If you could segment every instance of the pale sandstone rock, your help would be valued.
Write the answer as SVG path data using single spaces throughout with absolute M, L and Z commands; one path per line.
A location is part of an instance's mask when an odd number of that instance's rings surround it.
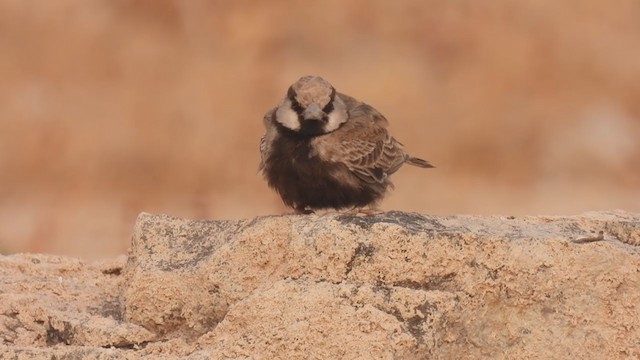
M 133 243 L 126 266 L 123 259 L 90 265 L 73 259 L 41 255 L 19 255 L 0 257 L 0 340 L 0 358 L 45 358 L 58 357 L 108 359 L 162 358 L 221 359 L 299 359 L 546 358 L 640 358 L 640 319 L 637 308 L 640 300 L 640 215 L 619 211 L 589 213 L 573 217 L 440 217 L 394 212 L 364 218 L 344 215 L 277 216 L 238 221 L 189 221 L 162 215 L 141 214 L 135 226 Z
M 0 257 L 0 359 L 16 358 L 20 359 L 51 358 L 52 354 L 107 354 L 112 352 L 105 347 L 126 348 L 152 340 L 156 335 L 140 326 L 123 321 L 120 299 L 122 280 L 121 272 L 125 262 L 125 257 L 100 263 L 87 264 L 77 259 L 49 255 L 31 254 L 20 254 Z

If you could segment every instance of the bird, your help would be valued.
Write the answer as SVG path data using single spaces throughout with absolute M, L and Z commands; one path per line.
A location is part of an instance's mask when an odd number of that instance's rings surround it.
M 300 214 L 309 214 L 319 210 L 354 210 L 358 213 L 372 214 L 380 212 L 377 207 L 389 189 L 394 187 L 389 178 L 405 163 L 422 168 L 434 168 L 428 161 L 409 155 L 404 149 L 403 145 L 390 135 L 387 129 L 388 121 L 383 115 L 371 106 L 343 93 L 337 92 L 331 84 L 320 76 L 303 76 L 289 87 L 286 95 L 277 106 L 264 114 L 263 121 L 266 130 L 260 142 L 261 159 L 259 169 L 270 187 L 279 194 L 284 204 Z

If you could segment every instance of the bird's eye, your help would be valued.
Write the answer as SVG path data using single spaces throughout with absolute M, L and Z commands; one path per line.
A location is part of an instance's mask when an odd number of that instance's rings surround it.
M 321 110 L 326 114 L 327 114 L 334 110 L 334 108 L 333 101 L 331 101 Z
M 291 106 L 292 110 L 301 115 L 304 110 L 304 108 L 300 105 L 299 101 L 298 103 L 295 99 L 292 101 L 291 102 Z
M 296 93 L 293 89 L 293 87 L 289 87 L 288 91 L 287 92 L 287 98 L 290 100 L 291 104 L 291 109 L 297 113 L 301 115 L 304 110 L 304 109 L 301 105 L 296 99 Z

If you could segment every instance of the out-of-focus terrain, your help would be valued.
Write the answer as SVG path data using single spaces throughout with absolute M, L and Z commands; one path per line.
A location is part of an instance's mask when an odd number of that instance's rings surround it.
M 390 120 L 392 132 L 413 154 L 430 160 L 438 168 L 426 171 L 408 166 L 393 176 L 397 189 L 383 202 L 383 208 L 435 214 L 563 214 L 614 208 L 640 212 L 640 3 L 630 0 L 603 2 L 597 0 L 542 2 L 534 0 L 494 2 L 450 1 L 340 1 L 306 2 L 272 1 L 57 1 L 37 2 L 0 0 L 0 253 L 43 252 L 98 258 L 125 252 L 135 215 L 141 211 L 160 212 L 191 218 L 234 219 L 286 211 L 277 196 L 267 188 L 257 171 L 263 114 L 283 96 L 288 85 L 304 74 L 322 75 L 340 90 L 373 105 Z

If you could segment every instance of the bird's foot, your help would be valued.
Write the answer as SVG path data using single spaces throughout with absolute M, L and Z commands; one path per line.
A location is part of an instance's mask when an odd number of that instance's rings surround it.
M 305 208 L 306 207 L 297 207 L 293 210 L 295 210 L 295 214 L 300 215 L 306 215 L 313 214 L 314 212 L 313 210 Z
M 368 207 L 355 207 L 343 213 L 346 215 L 353 216 L 371 216 L 378 215 L 383 213 L 384 212 L 376 207 L 372 207 L 366 206 Z

